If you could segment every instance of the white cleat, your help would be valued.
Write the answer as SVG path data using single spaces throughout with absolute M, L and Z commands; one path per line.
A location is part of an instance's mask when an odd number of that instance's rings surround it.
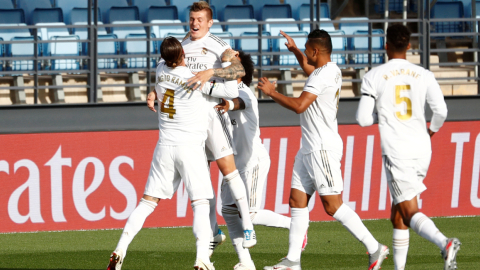
M 388 253 L 389 255 L 389 251 L 388 247 L 379 243 L 379 246 L 377 251 L 373 254 L 369 254 L 369 266 L 368 270 L 379 270 L 384 260 L 385 258 L 386 260 Z
M 281 262 L 273 266 L 266 266 L 262 269 L 267 270 L 301 270 L 301 266 L 300 262 L 294 262 L 289 260 L 285 257 L 286 258 L 281 259 Z
M 125 256 L 125 252 L 122 250 L 115 250 L 111 255 L 110 257 L 110 261 L 107 267 L 107 270 L 121 270 L 122 264 L 123 266 L 123 261 Z
M 445 261 L 444 270 L 452 270 L 457 269 L 456 256 L 456 255 L 460 248 L 461 242 L 456 238 L 448 238 L 447 241 L 445 248 L 441 251 L 443 257 Z
M 194 269 L 197 270 L 215 270 L 213 263 L 206 263 L 202 261 L 203 260 L 197 258 L 194 265 Z
M 243 245 L 244 248 L 251 248 L 255 246 L 257 242 L 256 237 L 255 231 L 253 229 L 251 230 L 244 230 L 244 234 Z
M 213 254 L 215 248 L 225 242 L 226 238 L 225 234 L 219 229 L 217 233 L 211 240 L 209 250 L 209 256 L 210 258 Z
M 236 270 L 256 270 L 255 266 L 252 261 L 252 264 L 251 265 L 247 264 L 241 263 L 236 264 L 233 269 Z

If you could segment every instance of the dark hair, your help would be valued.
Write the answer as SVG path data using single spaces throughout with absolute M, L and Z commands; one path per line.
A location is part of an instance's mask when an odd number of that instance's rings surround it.
M 390 25 L 387 29 L 387 42 L 389 49 L 395 52 L 401 52 L 406 51 L 407 48 L 410 41 L 411 32 L 409 31 L 407 27 L 402 24 L 392 24 L 394 25 Z
M 194 2 L 190 8 L 190 12 L 196 12 L 204 10 L 208 11 L 207 12 L 207 19 L 210 20 L 213 18 L 213 12 L 208 2 L 202 1 L 197 1 L 199 2 Z
M 241 78 L 242 82 L 248 86 L 250 86 L 251 82 L 252 82 L 254 69 L 254 64 L 253 62 L 250 54 L 246 54 L 242 51 L 239 51 L 239 55 L 242 66 L 243 65 L 245 72 L 245 76 L 244 76 Z
M 330 55 L 332 51 L 332 43 L 331 38 L 328 32 L 324 31 L 326 30 L 314 29 L 308 36 L 308 41 L 312 42 L 317 45 L 327 50 L 327 51 Z
M 183 48 L 181 44 L 176 38 L 169 36 L 163 40 L 163 41 L 160 48 L 161 58 L 165 60 L 167 66 L 169 67 L 173 67 L 174 68 L 179 65 L 182 60 L 183 52 Z

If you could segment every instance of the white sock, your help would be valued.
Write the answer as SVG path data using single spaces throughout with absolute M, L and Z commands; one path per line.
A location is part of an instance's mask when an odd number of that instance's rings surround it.
M 128 246 L 136 235 L 141 229 L 146 219 L 154 210 L 157 205 L 155 202 L 146 200 L 142 198 L 141 199 L 138 205 L 130 215 L 124 228 L 123 232 L 117 245 L 116 250 L 123 250 L 125 257 Z
M 253 264 L 248 248 L 243 248 L 243 228 L 241 223 L 241 219 L 239 216 L 237 208 L 226 206 L 222 206 L 222 214 L 227 226 L 232 244 L 234 248 L 237 253 L 240 263 L 247 264 Z
M 308 207 L 303 208 L 291 208 L 291 222 L 289 236 L 289 249 L 287 257 L 288 260 L 296 262 L 299 262 L 301 257 L 302 247 L 305 235 L 309 226 L 309 214 Z
M 210 222 L 208 218 L 210 209 L 209 203 L 207 199 L 201 199 L 191 203 L 194 215 L 193 224 L 193 233 L 196 239 L 197 255 L 197 259 L 201 259 L 204 263 L 210 263 L 209 256 L 209 248 L 211 237 L 210 238 L 211 232 Z
M 447 238 L 441 233 L 435 225 L 433 221 L 421 212 L 417 212 L 411 219 L 410 226 L 417 234 L 436 245 L 441 249 L 445 248 L 445 244 Z
M 333 216 L 337 220 L 358 240 L 363 243 L 367 250 L 369 254 L 373 254 L 378 250 L 379 244 L 373 236 L 365 226 L 359 216 L 349 207 L 345 204 L 342 204 Z
M 262 209 L 250 214 L 251 219 L 253 224 L 256 225 L 260 225 L 272 227 L 276 227 L 289 229 L 290 228 L 291 218 L 274 212 L 270 210 L 264 210 Z
M 248 217 L 246 218 L 242 218 L 242 224 L 243 230 L 253 230 L 253 226 L 252 222 L 249 217 L 249 209 L 245 185 L 239 174 L 238 170 L 235 171 L 225 176 L 224 175 L 224 179 L 227 183 L 231 191 L 231 193 L 236 202 L 236 204 L 240 213 L 241 217 Z
M 211 199 L 209 199 L 210 211 L 209 218 L 210 216 L 210 224 L 212 233 L 211 237 L 213 237 L 217 235 L 219 230 L 216 213 L 216 197 L 214 192 L 214 197 Z
M 409 231 L 408 229 L 404 230 L 400 229 L 394 229 L 393 232 L 393 258 L 394 262 L 395 270 L 404 270 L 406 264 L 409 245 Z

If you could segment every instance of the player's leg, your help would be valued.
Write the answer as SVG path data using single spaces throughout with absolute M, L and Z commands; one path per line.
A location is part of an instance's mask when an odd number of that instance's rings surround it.
M 244 172 L 240 174 L 245 183 L 247 190 L 248 202 L 249 200 L 250 217 L 254 225 L 260 225 L 290 229 L 291 218 L 274 212 L 270 210 L 261 209 L 261 205 L 263 197 L 263 191 L 265 187 L 270 166 L 270 159 L 268 155 L 264 158 L 259 159 L 258 163 L 251 166 Z
M 393 251 L 393 258 L 394 262 L 395 270 L 401 270 L 405 269 L 406 264 L 409 245 L 409 228 L 405 225 L 401 216 L 396 206 L 392 202 L 391 215 L 391 220 L 393 227 L 393 245 L 392 243 Z

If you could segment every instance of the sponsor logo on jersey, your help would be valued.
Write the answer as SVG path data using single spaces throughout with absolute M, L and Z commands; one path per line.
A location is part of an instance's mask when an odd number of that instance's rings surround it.
M 201 52 L 202 55 L 206 55 L 208 51 L 207 48 L 204 47 Z

